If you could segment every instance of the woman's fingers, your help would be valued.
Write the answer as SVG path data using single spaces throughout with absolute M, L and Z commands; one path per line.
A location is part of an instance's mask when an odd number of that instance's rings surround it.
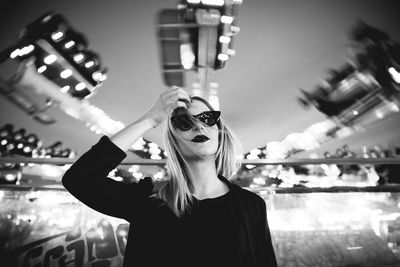
M 177 94 L 181 96 L 187 96 L 185 97 L 189 98 L 189 94 L 186 91 L 179 87 L 173 87 L 169 89 L 164 91 L 165 94 L 169 96 L 170 95 L 175 95 Z
M 185 102 L 181 101 L 177 101 L 176 106 L 177 107 L 182 107 L 187 108 L 187 104 Z
M 182 89 L 178 88 L 177 89 L 173 89 L 165 95 L 164 94 L 164 99 L 167 105 L 172 105 L 173 107 L 180 106 L 187 108 L 187 106 L 190 102 L 190 97 L 188 93 Z

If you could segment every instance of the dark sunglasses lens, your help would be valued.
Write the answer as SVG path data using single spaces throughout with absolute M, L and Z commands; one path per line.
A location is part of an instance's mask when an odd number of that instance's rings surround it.
M 183 131 L 186 131 L 192 128 L 193 124 L 191 120 L 188 115 L 184 114 L 179 115 L 175 116 L 174 116 L 172 121 L 174 126 L 179 129 Z
M 220 113 L 218 112 L 214 112 L 210 111 L 212 112 L 206 112 L 202 114 L 201 114 L 196 118 L 199 120 L 203 123 L 209 126 L 212 126 L 216 124 L 218 120 Z

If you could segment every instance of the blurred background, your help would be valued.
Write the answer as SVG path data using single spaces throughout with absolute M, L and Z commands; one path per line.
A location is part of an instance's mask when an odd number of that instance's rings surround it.
M 398 11 L 394 8 L 396 1 L 257 1 L 244 1 L 240 8 L 236 19 L 241 31 L 235 39 L 234 48 L 237 53 L 228 63 L 225 68 L 216 72 L 215 81 L 219 84 L 218 93 L 223 118 L 235 131 L 243 142 L 245 152 L 263 146 L 272 141 L 282 141 L 289 134 L 303 131 L 314 123 L 325 120 L 325 114 L 312 109 L 304 109 L 296 99 L 300 88 L 310 90 L 323 79 L 327 70 L 341 67 L 351 56 L 347 34 L 359 19 L 372 26 L 387 32 L 393 40 L 400 40 Z M 76 30 L 85 34 L 89 42 L 89 46 L 100 55 L 104 66 L 108 69 L 108 78 L 90 100 L 92 104 L 102 109 L 112 118 L 127 124 L 142 115 L 166 87 L 162 80 L 156 24 L 158 11 L 163 8 L 175 8 L 175 1 L 120 1 L 116 4 L 109 1 L 66 2 L 62 1 L 2 1 L 0 12 L 1 27 L 0 49 L 4 49 L 16 42 L 18 34 L 24 27 L 48 11 L 62 13 Z M 83 122 L 73 119 L 56 107 L 48 110 L 57 122 L 50 125 L 40 124 L 4 98 L 0 96 L 0 126 L 11 122 L 16 129 L 25 128 L 28 132 L 35 133 L 48 145 L 61 140 L 64 146 L 78 152 L 83 152 L 98 140 L 99 136 L 90 131 Z M 354 151 L 361 151 L 363 145 L 400 146 L 400 116 L 392 116 L 367 127 L 365 131 L 341 140 L 336 139 L 325 143 L 316 152 L 320 156 L 326 151 L 334 151 L 343 144 L 348 144 Z M 148 133 L 145 138 L 163 147 L 160 127 Z M 191 92 L 191 84 L 187 82 L 186 89 Z M 297 154 L 303 158 L 307 154 Z
M 88 208 L 65 191 L 60 182 L 62 175 L 79 156 L 97 142 L 101 135 L 111 135 L 144 114 L 162 92 L 172 85 L 180 85 L 191 94 L 201 95 L 222 111 L 222 119 L 231 126 L 243 143 L 243 165 L 232 181 L 260 195 L 267 203 L 269 225 L 279 266 L 400 266 L 400 36 L 397 0 L 358 0 L 344 1 L 322 0 L 250 0 L 126 1 L 38 1 L 2 0 L 0 7 L 0 266 L 54 266 L 72 264 L 79 266 L 122 266 L 129 224 L 125 221 L 106 216 Z M 162 126 L 147 133 L 132 146 L 126 160 L 109 174 L 112 179 L 130 183 L 149 175 L 155 180 L 165 178 Z

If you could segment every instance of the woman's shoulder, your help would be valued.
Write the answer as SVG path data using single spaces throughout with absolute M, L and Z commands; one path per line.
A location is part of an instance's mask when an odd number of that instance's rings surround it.
M 166 186 L 168 186 L 169 182 L 170 181 L 166 179 L 162 180 L 153 179 L 152 177 L 145 177 L 141 179 L 140 179 L 138 183 L 139 184 L 146 189 L 146 191 L 156 194 Z
M 264 199 L 259 195 L 249 190 L 231 182 L 231 189 L 233 189 L 236 194 L 243 200 L 245 200 L 254 203 L 259 203 L 264 202 Z
M 146 196 L 150 196 L 154 190 L 154 186 L 155 186 L 152 178 L 150 177 L 145 177 L 136 182 L 128 183 L 127 182 L 127 186 L 130 186 L 132 190 L 134 190 L 141 195 Z

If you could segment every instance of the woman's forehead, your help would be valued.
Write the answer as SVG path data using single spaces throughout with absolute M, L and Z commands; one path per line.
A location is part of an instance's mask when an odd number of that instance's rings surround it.
M 194 99 L 193 99 L 189 105 L 188 107 L 188 111 L 193 115 L 197 115 L 201 113 L 206 111 L 210 111 L 210 110 L 206 104 L 205 104 L 201 101 Z

